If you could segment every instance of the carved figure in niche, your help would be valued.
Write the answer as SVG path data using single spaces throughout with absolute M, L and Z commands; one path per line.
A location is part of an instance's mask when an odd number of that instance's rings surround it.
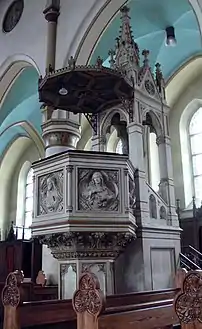
M 151 218 L 155 218 L 156 220 L 157 216 L 157 213 L 156 200 L 154 196 L 154 195 L 151 194 L 149 198 L 149 204 L 150 216 Z
M 39 183 L 40 203 L 40 214 L 53 213 L 51 212 L 62 211 L 63 209 L 63 173 L 61 172 L 56 172 L 51 174 L 50 174 L 42 178 L 40 184 Z
M 162 219 L 166 220 L 167 215 L 166 214 L 166 210 L 164 206 L 161 206 L 160 209 L 160 219 Z
M 84 210 L 91 210 L 100 211 L 98 210 L 111 211 L 118 210 L 118 189 L 117 172 L 111 171 L 111 175 L 106 172 L 97 170 L 89 172 L 88 170 L 82 179 L 79 184 L 80 197 L 79 200 L 79 209 Z

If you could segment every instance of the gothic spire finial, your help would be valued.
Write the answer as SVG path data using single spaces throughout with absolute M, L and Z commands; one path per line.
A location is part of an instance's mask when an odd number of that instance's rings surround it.
M 115 61 L 114 57 L 116 53 L 115 52 L 113 49 L 110 49 L 108 53 L 108 54 L 110 57 L 109 61 L 111 69 L 112 67 L 113 69 L 115 65 Z
M 161 70 L 161 66 L 160 63 L 156 63 L 155 65 L 156 69 L 155 75 L 157 87 L 158 87 L 160 94 L 161 92 L 164 99 L 165 97 L 165 84 L 163 75 Z
M 148 57 L 150 52 L 148 51 L 150 50 L 144 49 L 142 52 L 142 54 L 144 58 L 143 62 L 145 67 L 148 67 L 149 65 L 149 61 Z
M 119 38 L 116 39 L 117 43 L 116 49 L 117 47 L 116 62 L 117 66 L 121 66 L 126 64 L 130 62 L 130 63 L 134 63 L 139 66 L 139 49 L 133 38 L 132 31 L 130 24 L 129 9 L 127 6 L 123 6 L 120 10 L 121 14 L 121 22 L 120 33 Z

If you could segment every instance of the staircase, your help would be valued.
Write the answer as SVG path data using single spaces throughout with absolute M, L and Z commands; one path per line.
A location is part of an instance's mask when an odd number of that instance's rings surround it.
M 182 253 L 180 253 L 180 266 L 181 268 L 185 268 L 187 270 L 202 270 L 202 253 L 201 253 L 196 249 L 192 246 L 190 245 L 188 246 L 183 248 Z

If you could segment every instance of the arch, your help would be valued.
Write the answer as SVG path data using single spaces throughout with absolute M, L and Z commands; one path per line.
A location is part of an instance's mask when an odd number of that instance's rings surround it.
M 24 54 L 15 54 L 13 55 L 8 57 L 3 63 L 0 67 L 0 104 L 3 102 L 8 92 L 11 88 L 13 84 L 16 80 L 22 71 L 27 67 L 31 67 L 35 68 L 38 74 L 40 75 L 40 72 L 38 67 L 32 58 Z
M 166 83 L 166 88 L 165 90 L 166 94 L 166 98 L 168 105 L 172 108 L 184 90 L 195 80 L 202 74 L 202 55 L 198 55 L 191 58 L 180 66 L 178 70 L 170 77 Z
M 67 66 L 68 62 L 69 55 L 74 55 L 78 65 L 79 64 L 89 64 L 90 60 L 96 46 L 100 39 L 100 38 L 109 25 L 113 18 L 118 14 L 120 7 L 126 3 L 126 0 L 115 0 L 117 1 L 106 0 L 101 8 L 98 8 L 96 12 L 96 7 L 92 8 L 91 12 L 87 14 L 89 15 L 93 15 L 93 17 L 91 16 L 91 21 L 88 26 L 84 33 L 82 39 L 78 45 L 78 36 L 73 38 L 74 40 L 71 45 L 69 49 L 65 58 L 64 66 Z M 78 34 L 84 28 L 86 27 L 86 22 L 87 21 L 83 20 L 78 30 Z
M 7 230 L 9 226 L 10 221 L 14 219 L 15 215 L 9 207 L 11 200 L 11 196 L 14 192 L 17 196 L 17 182 L 14 182 L 13 175 L 16 171 L 23 154 L 32 144 L 32 140 L 25 136 L 17 136 L 12 142 L 9 147 L 4 154 L 3 158 L 1 159 L 0 174 L 0 182 L 1 180 L 0 189 L 0 196 L 1 194 L 0 203 L 0 226 L 2 235 L 1 236 L 3 240 Z M 14 213 L 15 211 L 15 205 L 13 205 Z
M 89 64 L 93 53 L 96 47 L 99 42 L 101 37 L 113 19 L 117 14 L 121 6 L 128 2 L 124 0 L 118 0 L 114 1 L 106 1 L 104 4 L 91 20 L 91 22 L 88 27 L 85 31 L 82 39 L 78 45 L 78 38 L 74 38 L 74 41 L 73 41 L 65 59 L 65 67 L 67 64 L 67 58 L 71 55 L 75 55 L 75 59 L 77 60 L 77 64 Z M 201 15 L 202 17 L 201 10 L 199 4 L 197 0 L 189 0 L 189 3 L 196 17 L 199 27 L 199 31 L 202 32 L 202 26 L 201 21 L 202 23 Z M 81 30 L 84 21 L 86 27 L 86 21 L 84 20 L 81 24 L 78 30 Z M 93 14 L 93 12 L 89 12 L 89 16 Z M 77 51 L 75 52 L 76 47 Z
M 31 123 L 30 123 L 26 121 L 18 121 L 20 122 L 15 122 L 12 124 L 8 126 L 1 132 L 0 133 L 0 137 L 8 130 L 13 127 L 19 127 L 23 128 L 23 129 L 34 143 L 36 147 L 38 150 L 40 157 L 43 158 L 45 153 L 45 148 L 43 140 Z M 3 156 L 4 155 L 0 156 L 3 157 Z
M 181 152 L 182 162 L 182 166 L 183 180 L 184 186 L 185 202 L 185 206 L 189 206 L 190 203 L 194 194 L 193 174 L 191 153 L 189 137 L 188 128 L 192 117 L 195 112 L 201 107 L 202 107 L 202 100 L 200 99 L 194 99 L 187 105 L 183 112 L 181 116 L 179 125 L 180 139 Z
M 117 108 L 112 108 L 111 111 L 106 113 L 101 122 L 100 127 L 101 135 L 104 136 L 107 134 L 108 130 L 111 125 L 112 118 L 117 114 L 121 115 L 120 116 L 120 121 L 125 121 L 128 125 L 129 121 L 128 114 L 126 114 L 124 110 L 116 107 Z
M 161 122 L 159 117 L 158 116 L 153 110 L 146 108 L 142 115 L 142 123 L 146 118 L 146 116 L 148 113 L 152 121 L 152 125 L 154 129 L 157 136 L 157 137 L 162 136 L 163 132 L 163 129 L 162 122 Z

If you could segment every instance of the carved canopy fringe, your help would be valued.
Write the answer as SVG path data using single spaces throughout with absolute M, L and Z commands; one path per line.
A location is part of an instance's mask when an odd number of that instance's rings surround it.
M 86 312 L 93 316 L 95 318 L 97 318 L 101 312 L 104 306 L 104 297 L 102 291 L 101 291 L 99 282 L 96 276 L 92 273 L 84 273 L 86 274 L 82 275 L 79 281 L 79 287 L 77 291 L 75 293 L 73 297 L 73 307 L 78 317 L 78 314 L 86 313 Z
M 174 304 L 175 310 L 181 324 L 193 324 L 195 328 L 201 328 L 202 318 L 202 271 L 189 271 L 186 275 L 183 282 L 182 289 L 181 293 L 176 297 Z

